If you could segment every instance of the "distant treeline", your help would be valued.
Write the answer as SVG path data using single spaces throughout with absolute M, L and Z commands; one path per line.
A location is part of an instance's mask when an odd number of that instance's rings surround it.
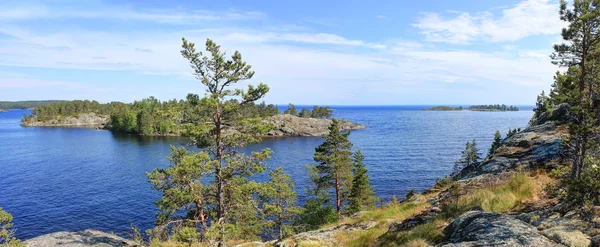
M 519 108 L 515 106 L 510 106 L 497 104 L 495 105 L 473 105 L 466 108 L 467 110 L 476 111 L 519 111 Z M 433 107 L 424 109 L 422 110 L 435 111 L 461 111 L 465 109 L 461 106 L 457 107 L 445 106 L 435 106 Z
M 181 133 L 187 124 L 212 121 L 208 108 L 210 104 L 206 98 L 201 98 L 196 94 L 188 94 L 185 100 L 178 100 L 160 101 L 152 96 L 133 103 L 112 102 L 103 104 L 96 101 L 84 100 L 62 101 L 37 107 L 33 110 L 31 115 L 25 115 L 22 121 L 26 123 L 30 121 L 47 121 L 67 117 L 74 117 L 84 113 L 94 113 L 98 115 L 110 115 L 109 129 L 117 131 L 147 135 L 176 135 Z M 235 110 L 223 111 L 225 121 L 232 122 L 239 119 L 254 118 L 265 118 L 279 114 L 278 107 L 272 104 L 267 105 L 264 101 L 259 104 L 249 103 Z M 294 105 L 289 103 L 287 111 L 283 112 L 301 117 L 328 118 L 332 116 L 332 111 L 330 107 L 324 107 L 314 106 L 312 111 L 304 107 L 298 114 Z M 235 100 L 230 100 L 227 104 L 240 104 Z
M 28 109 L 35 108 L 40 106 L 59 102 L 64 102 L 60 100 L 43 100 L 41 101 L 0 101 L 0 109 Z
M 468 108 L 469 110 L 480 111 L 519 111 L 519 108 L 515 106 L 508 106 L 504 104 L 500 105 L 498 104 L 494 104 L 496 105 L 475 105 L 471 106 Z

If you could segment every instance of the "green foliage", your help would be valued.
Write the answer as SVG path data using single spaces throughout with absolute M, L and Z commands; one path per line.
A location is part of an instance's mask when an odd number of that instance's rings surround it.
M 26 246 L 19 241 L 21 240 L 19 240 L 14 237 L 14 234 L 15 230 L 11 228 L 13 226 L 12 222 L 13 218 L 11 214 L 5 211 L 0 207 L 0 245 L 8 247 L 22 247 Z
M 353 177 L 351 189 L 349 199 L 349 205 L 346 213 L 350 215 L 362 210 L 371 209 L 375 208 L 375 203 L 378 199 L 375 197 L 375 193 L 372 186 L 370 184 L 369 178 L 367 173 L 368 171 L 363 161 L 365 156 L 358 149 L 354 154 L 353 161 L 354 165 L 353 170 Z
M 494 138 L 493 143 L 492 143 L 488 153 L 488 156 L 490 156 L 495 153 L 495 152 L 501 145 L 502 137 L 501 133 L 497 130 L 494 135 Z
M 238 148 L 260 141 L 260 136 L 270 130 L 271 126 L 262 123 L 261 116 L 277 113 L 277 106 L 263 104 L 253 105 L 269 91 L 268 87 L 262 83 L 255 87 L 251 85 L 245 90 L 232 88 L 237 82 L 251 79 L 254 74 L 250 66 L 243 61 L 239 52 L 235 51 L 231 58 L 227 59 L 219 46 L 209 39 L 205 42 L 208 55 L 196 51 L 195 44 L 183 39 L 181 55 L 188 60 L 195 76 L 206 88 L 207 97 L 201 99 L 193 94 L 188 95 L 188 106 L 192 114 L 188 116 L 197 119 L 187 124 L 184 132 L 201 151 L 197 153 L 188 151 L 183 148 L 172 148 L 172 155 L 169 159 L 173 164 L 165 169 L 157 169 L 148 175 L 153 187 L 162 193 L 162 199 L 155 202 L 161 211 L 157 216 L 156 227 L 152 232 L 155 238 L 166 239 L 170 236 L 173 241 L 180 242 L 206 241 L 223 246 L 228 240 L 257 240 L 261 234 L 274 227 L 280 229 L 283 236 L 290 229 L 284 224 L 291 220 L 299 210 L 294 203 L 296 196 L 293 192 L 293 181 L 280 169 L 271 174 L 271 182 L 261 183 L 251 180 L 254 175 L 265 171 L 266 167 L 263 161 L 270 158 L 271 150 L 266 149 L 248 154 L 238 152 Z M 151 121 L 160 105 L 157 101 L 151 99 L 134 104 L 137 109 L 141 109 L 138 119 L 138 130 L 145 132 L 160 125 L 146 125 L 140 122 Z M 248 111 L 256 108 L 256 112 Z
M 456 162 L 455 163 L 453 170 L 453 175 L 457 177 L 458 178 L 460 177 L 460 173 L 462 169 L 478 161 L 481 157 L 480 158 L 481 153 L 480 153 L 475 139 L 474 138 L 472 142 L 467 142 L 465 148 L 466 149 L 461 152 L 461 158 Z
M 325 107 L 313 106 L 313 109 L 310 115 L 311 118 L 330 118 L 333 114 L 332 115 L 332 110 L 329 106 Z
M 537 124 L 537 119 L 544 113 L 550 111 L 551 107 L 550 104 L 550 100 L 548 96 L 546 96 L 544 91 L 542 91 L 540 95 L 537 96 L 536 105 L 534 109 L 533 108 L 534 114 L 529 122 L 529 125 L 534 126 Z
M 41 101 L 0 101 L 0 109 L 29 109 L 39 107 L 43 105 L 51 104 L 60 102 L 64 102 L 65 101 L 57 100 L 43 100 Z
M 264 205 L 263 203 L 264 213 L 269 221 L 268 224 L 273 225 L 273 229 L 277 232 L 276 238 L 280 240 L 295 233 L 295 229 L 287 223 L 295 221 L 299 215 L 303 212 L 303 208 L 295 205 L 297 198 L 293 182 L 290 175 L 286 174 L 282 168 L 277 168 L 276 170 L 270 172 L 270 179 L 265 188 L 263 195 Z
M 302 109 L 298 115 L 300 117 L 307 118 L 311 117 L 311 112 L 310 110 L 306 108 L 302 108 Z
M 303 212 L 298 219 L 295 224 L 300 227 L 303 231 L 308 231 L 318 229 L 320 226 L 335 222 L 337 222 L 338 218 L 334 207 L 330 204 L 331 200 L 329 192 L 318 183 L 314 183 L 312 188 L 307 191 L 311 197 L 306 202 L 303 207 Z M 311 165 L 307 165 L 306 168 L 310 175 L 313 182 L 319 180 L 320 175 L 316 167 Z
M 297 109 L 296 109 L 295 105 L 294 105 L 290 103 L 289 105 L 288 103 L 288 107 L 284 112 L 284 114 L 290 114 L 296 116 L 294 115 L 298 115 Z
M 457 107 L 445 106 L 435 106 L 431 108 L 422 109 L 424 110 L 431 111 L 462 111 L 463 109 L 463 107 L 461 106 Z
M 496 104 L 494 105 L 474 105 L 469 107 L 468 109 L 474 111 L 519 111 L 519 108 L 515 106 L 509 106 L 502 104 L 503 105 Z
M 318 164 L 315 166 L 317 175 L 313 181 L 318 188 L 329 189 L 335 193 L 335 200 L 334 202 L 339 219 L 345 203 L 347 202 L 352 182 L 352 151 L 351 153 L 352 144 L 348 139 L 350 132 L 344 133 L 340 131 L 338 120 L 334 119 L 329 129 L 329 133 L 323 136 L 324 142 L 315 149 L 314 159 Z

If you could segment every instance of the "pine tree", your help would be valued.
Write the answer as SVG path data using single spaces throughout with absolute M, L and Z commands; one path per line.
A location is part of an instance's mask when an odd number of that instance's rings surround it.
M 316 182 L 320 180 L 320 175 L 318 170 L 315 166 L 307 165 L 306 169 L 309 174 L 311 179 L 313 182 L 307 192 L 310 196 L 307 200 L 303 207 L 304 211 L 297 220 L 294 225 L 299 226 L 302 231 L 309 231 L 318 229 L 320 226 L 338 221 L 338 219 L 334 208 L 331 204 L 331 198 L 328 188 L 322 187 L 323 184 Z
M 289 105 L 288 103 L 288 107 L 284 112 L 284 114 L 287 114 L 294 115 L 294 116 L 298 114 L 296 109 L 295 105 L 294 105 L 290 103 Z
M 537 96 L 536 105 L 534 109 L 533 108 L 534 114 L 529 123 L 532 127 L 533 126 L 539 123 L 537 123 L 537 119 L 544 113 L 550 110 L 550 105 L 549 98 L 546 96 L 544 91 L 542 91 L 540 95 Z
M 296 206 L 297 196 L 294 187 L 295 183 L 291 180 L 291 176 L 285 173 L 282 168 L 277 168 L 276 170 L 270 172 L 270 179 L 266 187 L 264 197 L 265 202 L 263 206 L 267 218 L 273 222 L 274 228 L 277 232 L 277 239 L 280 240 L 294 233 L 294 229 L 289 224 L 295 220 L 298 215 L 302 213 L 303 209 L 304 208 Z
M 321 145 L 316 148 L 314 155 L 314 160 L 319 164 L 315 166 L 318 173 L 318 176 L 314 182 L 321 188 L 332 188 L 335 193 L 335 201 L 334 203 L 339 220 L 341 217 L 343 205 L 347 200 L 352 180 L 352 164 L 351 153 L 352 144 L 348 139 L 350 132 L 344 133 L 340 132 L 339 121 L 334 118 L 329 129 L 329 133 L 323 136 L 325 140 Z
M 461 157 L 459 160 L 455 162 L 453 169 L 453 176 L 458 177 L 456 178 L 460 177 L 460 173 L 463 168 L 469 165 L 470 165 L 471 161 L 470 157 L 471 157 L 470 153 L 472 149 L 471 148 L 471 144 L 468 140 L 465 146 L 465 148 L 461 153 Z
M 155 188 L 163 193 L 163 198 L 156 202 L 161 211 L 157 218 L 157 229 L 171 229 L 178 228 L 188 235 L 198 228 L 202 230 L 199 238 L 216 242 L 223 247 L 228 239 L 255 240 L 264 230 L 265 220 L 260 208 L 260 196 L 268 186 L 249 179 L 255 174 L 264 172 L 266 167 L 263 161 L 270 157 L 271 149 L 264 149 L 249 155 L 238 152 L 239 148 L 251 143 L 259 142 L 261 135 L 269 131 L 270 126 L 262 123 L 260 117 L 249 118 L 236 114 L 246 107 L 252 106 L 268 92 L 269 88 L 261 83 L 256 87 L 249 85 L 246 91 L 241 89 L 235 84 L 252 78 L 254 74 L 250 66 L 243 61 L 240 53 L 236 51 L 228 60 L 221 48 L 208 38 L 206 44 L 207 56 L 195 50 L 195 44 L 183 39 L 181 55 L 189 61 L 194 75 L 206 88 L 207 96 L 191 107 L 196 107 L 206 115 L 208 122 L 203 121 L 188 125 L 184 132 L 201 151 L 195 154 L 184 149 L 174 149 L 171 159 L 173 165 L 166 169 L 157 169 L 147 175 Z M 203 179 L 212 175 L 212 179 Z
M 560 19 L 568 24 L 562 31 L 562 37 L 565 43 L 554 45 L 554 51 L 551 56 L 553 63 L 562 67 L 570 68 L 567 72 L 571 72 L 577 89 L 572 95 L 573 102 L 572 107 L 577 113 L 573 123 L 569 124 L 569 132 L 570 136 L 568 146 L 570 150 L 572 162 L 571 178 L 581 178 L 588 149 L 592 146 L 590 140 L 597 130 L 596 126 L 597 105 L 596 100 L 599 96 L 598 87 L 600 83 L 597 73 L 598 53 L 600 42 L 599 30 L 600 26 L 600 13 L 599 8 L 600 2 L 587 0 L 575 0 L 571 9 L 565 0 L 560 0 Z
M 477 146 L 476 139 L 473 139 L 470 146 L 470 150 L 469 154 L 470 159 L 470 163 L 474 163 L 481 159 L 481 153 Z
M 502 137 L 501 133 L 497 130 L 494 135 L 494 140 L 489 150 L 488 156 L 490 156 L 495 153 L 495 152 L 501 145 Z
M 361 210 L 374 208 L 376 199 L 374 190 L 370 183 L 368 175 L 368 171 L 363 161 L 364 160 L 364 156 L 359 148 L 354 154 L 353 159 L 354 166 L 353 171 L 353 177 L 351 190 L 349 198 L 349 206 L 347 210 L 347 214 L 352 214 L 361 211 Z
M 306 108 L 302 108 L 302 109 L 298 115 L 300 117 L 307 118 L 311 117 L 311 112 L 310 110 Z

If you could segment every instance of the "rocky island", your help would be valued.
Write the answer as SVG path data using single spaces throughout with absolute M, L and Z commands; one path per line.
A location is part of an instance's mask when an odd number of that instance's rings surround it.
M 264 119 L 263 122 L 272 125 L 273 129 L 267 133 L 265 137 L 317 137 L 327 133 L 328 128 L 333 120 L 324 118 L 305 118 L 287 114 L 278 114 Z M 110 116 L 106 115 L 100 115 L 93 113 L 82 113 L 76 116 L 62 117 L 56 117 L 49 120 L 42 121 L 38 121 L 36 116 L 23 120 L 20 125 L 27 127 L 77 127 L 86 128 L 111 129 L 110 120 Z M 358 130 L 366 128 L 366 126 L 341 119 L 339 127 L 343 130 Z M 179 131 L 175 136 L 181 134 Z

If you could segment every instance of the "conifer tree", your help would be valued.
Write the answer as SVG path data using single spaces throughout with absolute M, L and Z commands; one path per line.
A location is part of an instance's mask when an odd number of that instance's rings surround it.
M 263 206 L 266 215 L 269 220 L 271 220 L 274 228 L 277 232 L 276 238 L 280 240 L 294 233 L 294 228 L 290 225 L 303 210 L 303 207 L 296 206 L 297 196 L 294 187 L 295 183 L 291 180 L 291 176 L 285 173 L 282 168 L 277 168 L 276 170 L 270 172 L 270 179 L 265 190 L 265 202 Z
M 489 151 L 488 156 L 490 156 L 495 153 L 495 152 L 501 145 L 502 137 L 501 133 L 497 130 L 494 135 L 494 139 Z
M 288 107 L 284 112 L 284 114 L 288 114 L 296 116 L 298 114 L 295 105 L 294 105 L 290 103 L 289 105 L 288 103 Z
M 461 157 L 457 162 L 456 160 L 455 164 L 453 168 L 453 174 L 456 178 L 460 178 L 460 173 L 462 169 L 476 162 L 480 159 L 480 153 L 475 139 L 474 138 L 472 142 L 467 142 L 465 146 L 465 148 L 461 153 Z
M 598 53 L 600 42 L 600 20 L 599 1 L 579 0 L 574 1 L 572 8 L 567 7 L 566 0 L 560 0 L 560 19 L 568 24 L 562 31 L 562 37 L 565 43 L 554 45 L 554 52 L 551 56 L 554 64 L 568 68 L 573 75 L 577 90 L 573 92 L 573 110 L 577 112 L 575 121 L 568 126 L 570 135 L 567 146 L 571 153 L 572 165 L 571 178 L 581 178 L 588 149 L 592 146 L 590 140 L 597 130 L 596 116 L 598 107 L 596 100 L 599 95 L 598 88 L 599 82 L 597 66 L 599 62 Z
M 352 164 L 351 153 L 352 144 L 348 139 L 350 132 L 344 133 L 340 132 L 339 121 L 334 118 L 329 129 L 329 133 L 323 136 L 325 140 L 322 144 L 315 149 L 314 160 L 319 163 L 315 167 L 318 174 L 314 182 L 321 188 L 329 188 L 333 190 L 335 194 L 335 204 L 338 221 L 341 217 L 343 205 L 347 200 L 352 181 Z
M 147 175 L 154 187 L 163 193 L 163 198 L 156 203 L 162 211 L 157 217 L 157 225 L 159 229 L 172 229 L 176 227 L 187 230 L 201 228 L 201 239 L 224 246 L 228 239 L 255 240 L 264 231 L 265 221 L 260 208 L 260 195 L 264 195 L 265 184 L 249 180 L 253 175 L 265 171 L 266 167 L 263 161 L 270 157 L 271 149 L 264 149 L 249 155 L 238 152 L 239 148 L 251 143 L 260 142 L 260 136 L 269 131 L 270 127 L 261 122 L 260 117 L 248 118 L 236 113 L 242 108 L 253 105 L 267 93 L 269 88 L 261 82 L 257 87 L 250 85 L 244 90 L 234 86 L 238 83 L 252 78 L 254 74 L 250 65 L 243 61 L 240 53 L 236 51 L 228 60 L 224 51 L 211 40 L 207 38 L 206 45 L 207 56 L 196 50 L 195 44 L 182 39 L 181 55 L 189 61 L 194 75 L 206 88 L 207 97 L 200 99 L 193 107 L 202 107 L 202 111 L 209 117 L 208 122 L 200 122 L 187 125 L 184 132 L 201 151 L 197 153 L 188 152 L 184 149 L 174 149 L 171 159 L 173 165 L 166 169 L 156 169 Z M 212 175 L 210 180 L 204 178 Z
M 298 115 L 300 117 L 307 118 L 311 117 L 311 112 L 310 110 L 306 108 L 302 108 L 302 109 Z
M 374 208 L 376 199 L 374 190 L 370 183 L 368 175 L 368 171 L 363 161 L 364 160 L 364 156 L 359 148 L 354 154 L 353 159 L 353 177 L 351 190 L 349 198 L 349 206 L 347 210 L 347 214 L 352 214 L 360 211 L 366 209 Z
M 477 144 L 476 139 L 473 139 L 470 146 L 470 150 L 469 154 L 470 162 L 473 163 L 477 162 L 480 158 L 481 160 L 481 153 L 477 146 Z

